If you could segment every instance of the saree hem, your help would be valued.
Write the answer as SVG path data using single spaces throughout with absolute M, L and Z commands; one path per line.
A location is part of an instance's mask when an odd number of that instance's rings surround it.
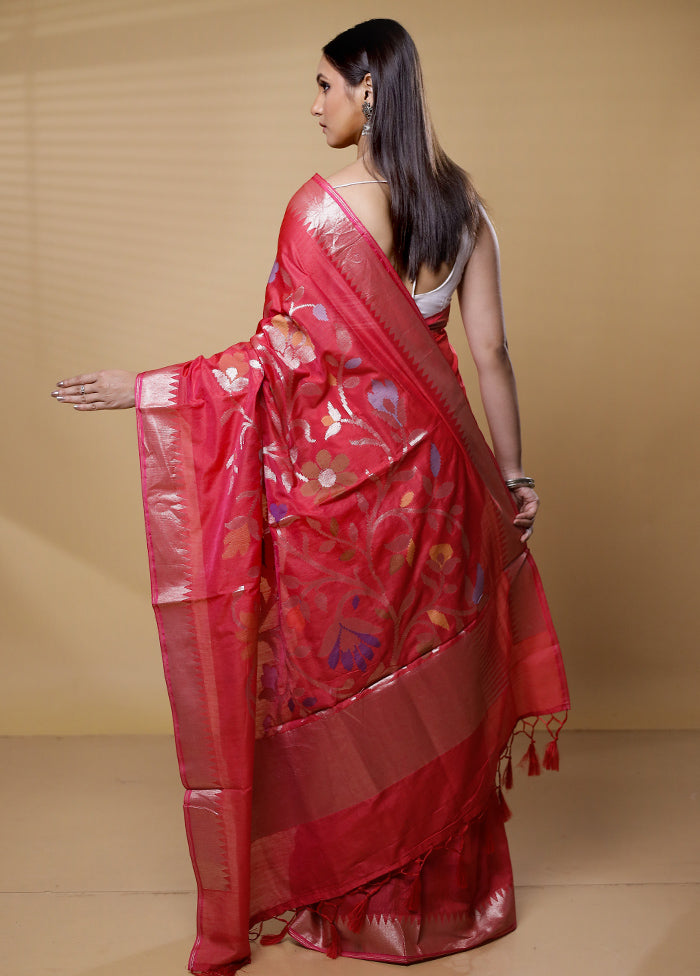
M 333 957 L 337 955 L 401 964 L 406 964 L 466 950 L 503 936 L 515 928 L 516 922 L 512 869 L 499 799 L 494 790 L 480 816 L 398 871 L 332 901 L 325 901 L 296 912 L 286 927 L 291 937 L 305 945 Z

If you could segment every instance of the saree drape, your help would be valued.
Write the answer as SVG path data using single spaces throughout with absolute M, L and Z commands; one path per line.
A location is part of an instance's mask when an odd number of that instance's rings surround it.
M 315 906 L 333 929 L 344 896 L 370 891 L 378 879 L 401 876 L 493 813 L 494 785 L 517 723 L 526 716 L 530 764 L 537 764 L 532 733 L 537 719 L 569 707 L 559 648 L 535 565 L 511 522 L 516 508 L 477 426 L 445 342 L 436 342 L 413 300 L 372 238 L 329 184 L 316 175 L 292 198 L 285 215 L 260 323 L 253 338 L 213 357 L 141 374 L 137 382 L 137 418 L 151 581 L 185 798 L 186 829 L 198 888 L 197 938 L 190 960 L 191 972 L 232 975 L 249 959 L 249 927 L 280 913 Z M 554 768 L 559 718 L 547 720 L 552 736 L 544 764 Z

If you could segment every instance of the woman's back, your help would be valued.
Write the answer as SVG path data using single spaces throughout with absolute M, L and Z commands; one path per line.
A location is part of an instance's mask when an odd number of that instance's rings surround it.
M 390 196 L 387 183 L 376 179 L 367 169 L 362 160 L 359 159 L 331 176 L 328 181 L 346 201 L 351 209 L 395 266 L 394 241 L 390 210 Z M 416 295 L 422 295 L 438 288 L 447 281 L 453 270 L 453 265 L 446 262 L 436 271 L 422 264 L 414 284 L 407 276 L 403 276 L 404 284 Z

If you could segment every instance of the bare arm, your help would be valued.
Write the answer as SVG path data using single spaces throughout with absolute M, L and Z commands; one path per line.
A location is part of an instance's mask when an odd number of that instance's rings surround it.
M 57 388 L 51 394 L 57 401 L 73 405 L 76 410 L 86 410 L 127 409 L 135 406 L 135 384 L 137 373 L 120 370 L 101 370 L 96 372 L 84 374 L 58 381 Z
M 505 480 L 522 476 L 520 422 L 515 379 L 508 350 L 502 304 L 498 242 L 492 224 L 483 214 L 474 250 L 468 262 L 458 293 L 462 318 L 470 349 L 476 366 L 482 400 L 497 462 Z M 522 542 L 530 536 L 539 501 L 534 489 L 518 488 L 513 494 L 520 511 L 513 523 L 523 529 Z

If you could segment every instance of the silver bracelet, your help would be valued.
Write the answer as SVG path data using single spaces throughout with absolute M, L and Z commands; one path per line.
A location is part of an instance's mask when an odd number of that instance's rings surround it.
M 529 477 L 517 477 L 519 478 L 508 479 L 505 483 L 509 490 L 514 490 L 520 487 L 535 488 L 535 481 Z

